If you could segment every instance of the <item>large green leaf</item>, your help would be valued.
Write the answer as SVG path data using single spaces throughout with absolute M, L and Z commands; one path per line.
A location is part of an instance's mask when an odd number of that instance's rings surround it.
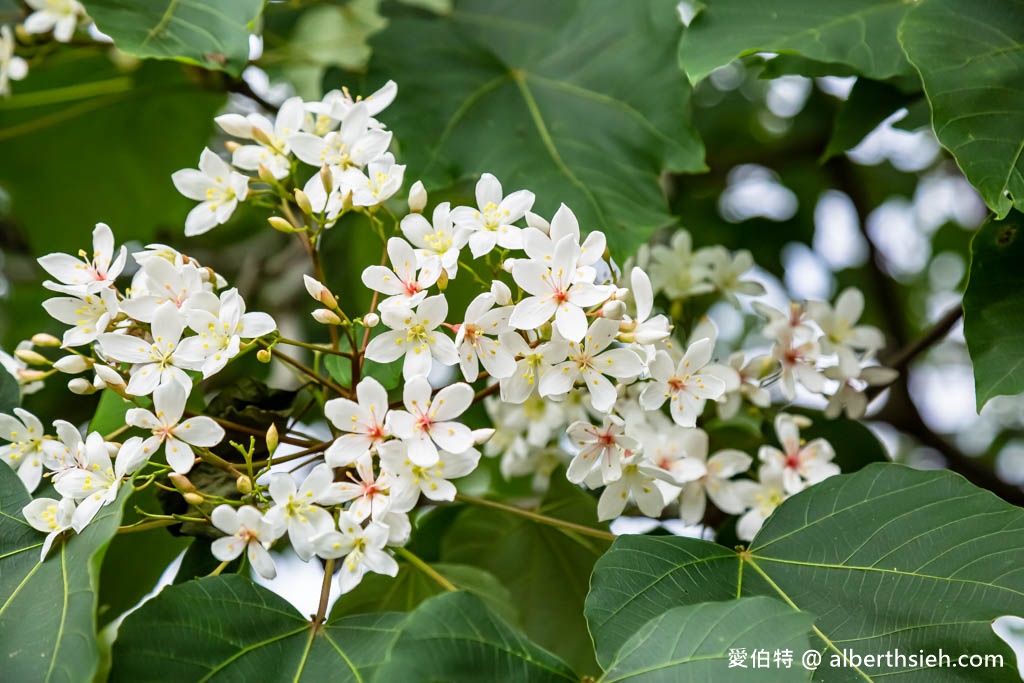
M 861 141 L 888 117 L 903 107 L 923 99 L 921 93 L 907 93 L 893 85 L 860 77 L 855 83 L 846 101 L 841 104 L 836 116 L 833 132 L 826 149 L 822 156 L 823 161 L 856 147 Z
M 448 683 L 478 683 L 482 681 L 514 681 L 518 683 L 545 683 L 557 681 L 576 683 L 579 679 L 568 666 L 556 656 L 530 641 L 486 607 L 483 601 L 468 593 L 455 592 L 437 596 L 426 601 L 412 613 L 402 627 L 387 662 L 379 672 L 377 680 L 407 683 L 432 683 L 439 680 Z
M 249 36 L 263 6 L 263 0 L 219 0 L 215 3 L 202 0 L 172 0 L 139 2 L 131 0 L 84 0 L 85 6 L 99 29 L 111 37 L 119 49 L 137 57 L 181 60 L 211 69 L 221 69 L 238 76 L 247 63 L 249 55 Z
M 1005 221 L 991 220 L 982 226 L 973 239 L 969 282 L 964 297 L 964 333 L 974 368 L 976 394 L 978 411 L 992 396 L 1024 393 L 1024 270 L 1021 265 L 1024 254 L 1024 215 L 1014 211 Z
M 909 6 L 905 0 L 761 0 L 713 0 L 695 17 L 685 31 L 679 45 L 679 61 L 692 83 L 697 83 L 713 71 L 738 57 L 763 52 L 794 54 L 816 61 L 847 66 L 868 77 L 882 79 L 906 73 L 911 70 L 898 43 L 896 27 Z
M 0 465 L 0 621 L 0 658 L 4 681 L 91 681 L 100 659 L 96 635 L 98 570 L 105 549 L 118 528 L 123 504 L 131 489 L 126 485 L 117 501 L 104 507 L 82 533 L 56 540 L 45 561 L 39 561 L 44 537 L 24 520 L 20 510 L 32 500 L 15 473 L 5 465 Z
M 529 637 L 566 659 L 578 670 L 584 673 L 596 670 L 592 646 L 583 614 L 583 608 L 594 563 L 609 546 L 608 542 L 536 523 L 509 513 L 470 506 L 462 512 L 444 538 L 442 552 L 443 561 L 477 566 L 499 578 L 514 596 L 520 612 L 522 626 Z M 564 473 L 556 472 L 552 477 L 552 488 L 538 510 L 542 514 L 596 527 L 596 505 L 593 498 L 565 480 Z
M 507 192 L 526 187 L 538 193 L 537 212 L 550 216 L 562 201 L 575 211 L 584 230 L 605 229 L 613 248 L 624 258 L 658 226 L 672 221 L 657 180 L 663 171 L 695 172 L 704 170 L 703 148 L 688 122 L 689 88 L 671 69 L 680 29 L 673 0 L 622 2 L 618 0 L 461 0 L 449 17 L 400 12 L 372 41 L 371 75 L 376 82 L 391 77 L 399 83 L 399 97 L 383 116 L 401 142 L 411 178 L 423 178 L 428 187 L 438 188 L 488 171 L 498 176 Z
M 609 663 L 617 650 L 646 622 L 673 606 L 759 595 L 780 598 L 795 609 L 814 615 L 818 645 L 827 648 L 826 658 L 844 648 L 856 653 L 882 652 L 897 648 L 903 652 L 1002 654 L 1005 667 L 985 670 L 992 680 L 1017 680 L 1013 651 L 992 632 L 991 621 L 1004 614 L 1024 615 L 1024 512 L 948 471 L 916 471 L 897 464 L 873 464 L 857 473 L 833 477 L 787 500 L 775 512 L 745 552 L 692 538 L 622 536 L 596 565 L 586 611 L 600 661 Z M 864 679 L 899 673 L 902 680 L 940 681 L 956 679 L 956 669 L 900 670 L 895 662 L 860 672 Z M 840 673 L 826 667 L 818 671 L 822 681 Z M 846 677 L 859 677 L 856 669 L 850 668 Z
M 265 680 L 363 682 L 383 660 L 396 635 L 396 629 L 405 615 L 386 613 L 353 616 L 331 621 L 322 629 L 312 630 L 310 622 L 294 610 L 283 598 L 239 575 L 226 575 L 196 580 L 167 588 L 130 615 L 121 626 L 113 652 L 112 682 L 181 681 L 256 681 Z
M 20 389 L 16 378 L 0 365 L 0 413 L 5 413 L 10 414 L 13 409 L 19 405 L 20 401 Z
M 1012 208 L 1024 209 L 1024 3 L 1019 0 L 923 0 L 910 10 L 900 27 L 900 37 L 907 55 L 920 73 L 932 111 L 933 128 L 940 143 L 953 154 L 968 180 L 977 188 L 988 206 L 1001 218 Z
M 701 603 L 669 609 L 645 624 L 619 650 L 602 679 L 602 683 L 625 681 L 649 683 L 677 683 L 720 680 L 728 674 L 729 680 L 755 680 L 759 682 L 788 682 L 807 677 L 800 665 L 800 656 L 810 648 L 809 636 L 813 619 L 810 615 L 795 611 L 780 600 L 766 597 L 750 597 L 724 602 Z M 745 652 L 741 663 L 730 667 L 730 650 L 734 648 Z M 791 655 L 789 667 L 775 658 L 775 652 L 788 651 Z M 765 660 L 754 657 L 755 650 L 767 651 L 769 659 L 764 667 Z
M 184 76 L 181 65 L 148 61 L 129 73 L 119 69 L 102 52 L 90 56 L 86 49 L 76 60 L 48 60 L 23 82 L 14 96 L 0 103 L 0 158 L 17 162 L 0 164 L 0 184 L 11 194 L 12 222 L 36 254 L 57 251 L 75 252 L 92 246 L 88 236 L 95 222 L 109 222 L 120 243 L 127 240 L 153 241 L 161 228 L 166 234 L 180 235 L 187 211 L 195 204 L 177 193 L 169 177 L 177 169 L 194 167 L 213 130 L 212 117 L 224 101 L 224 94 L 209 91 Z
M 436 579 L 408 563 L 402 563 L 396 577 L 371 573 L 366 575 L 355 589 L 339 598 L 335 603 L 331 613 L 332 619 L 348 615 L 385 611 L 409 612 L 427 599 L 446 591 Z M 459 589 L 473 594 L 484 600 L 490 609 L 512 623 L 518 620 L 517 611 L 511 594 L 494 576 L 478 568 L 465 565 L 434 563 L 431 568 Z

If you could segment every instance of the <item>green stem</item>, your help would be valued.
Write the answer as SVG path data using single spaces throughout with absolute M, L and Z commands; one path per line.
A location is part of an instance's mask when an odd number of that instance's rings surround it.
M 477 497 L 464 494 L 456 494 L 456 500 L 474 505 L 496 509 L 526 518 L 538 523 L 609 541 L 614 541 L 616 536 L 610 532 L 566 521 L 516 507 Z
M 432 567 L 410 551 L 403 547 L 399 547 L 395 551 L 408 562 L 436 582 L 447 591 L 454 592 L 458 590 L 456 586 L 449 581 Z

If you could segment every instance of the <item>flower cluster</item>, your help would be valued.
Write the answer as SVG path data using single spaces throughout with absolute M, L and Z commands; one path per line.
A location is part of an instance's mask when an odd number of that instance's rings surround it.
M 23 23 L 14 28 L 10 25 L 0 25 L 0 96 L 10 95 L 10 81 L 17 81 L 24 78 L 28 71 L 28 63 L 24 58 L 15 54 L 17 45 L 16 34 L 20 30 L 24 35 L 43 34 L 51 34 L 54 40 L 65 43 L 71 41 L 77 27 L 90 23 L 82 4 L 76 0 L 25 0 L 32 12 L 25 18 Z
M 406 171 L 391 154 L 392 133 L 376 117 L 394 100 L 397 88 L 392 82 L 364 100 L 336 90 L 317 102 L 288 98 L 274 117 L 225 113 L 215 121 L 229 136 L 230 161 L 205 148 L 197 168 L 173 174 L 179 192 L 199 202 L 185 220 L 185 234 L 198 235 L 226 222 L 243 200 L 271 210 L 270 226 L 301 239 L 313 262 L 303 284 L 318 306 L 311 316 L 331 332 L 330 345 L 287 340 L 265 313 L 247 313 L 243 298 L 213 271 L 171 248 L 155 244 L 130 256 L 137 269 L 121 291 L 130 257 L 104 224 L 96 227 L 92 252 L 47 255 L 38 261 L 53 279 L 44 285 L 60 295 L 45 302 L 46 311 L 67 327 L 62 340 L 33 338 L 37 346 L 60 346 L 68 354 L 54 361 L 25 346 L 9 362 L 53 366 L 47 370 L 15 368 L 24 387 L 56 373 L 92 374 L 69 381 L 74 394 L 111 390 L 136 403 L 124 418 L 132 436 L 120 444 L 57 421 L 57 438 L 45 436 L 40 422 L 22 409 L 0 419 L 1 455 L 33 490 L 47 468 L 63 500 L 36 499 L 25 511 L 26 519 L 53 538 L 67 528 L 80 530 L 128 477 L 165 477 L 219 534 L 211 552 L 225 564 L 242 555 L 264 577 L 276 574 L 269 547 L 286 539 L 298 557 L 337 566 L 341 591 L 351 590 L 367 571 L 395 575 L 398 566 L 390 551 L 410 539 L 413 510 L 456 500 L 456 481 L 476 469 L 483 455 L 498 457 L 505 477 L 532 475 L 538 489 L 562 465 L 569 481 L 600 492 L 598 516 L 607 521 L 634 509 L 656 519 L 671 507 L 688 525 L 705 521 L 708 504 L 737 519 L 739 538 L 750 539 L 782 499 L 838 472 L 832 447 L 822 439 L 801 440 L 808 418 L 771 409 L 773 385 L 790 401 L 798 387 L 830 395 L 826 414 L 860 416 L 866 409 L 865 387 L 890 382 L 895 373 L 872 361 L 884 341 L 877 329 L 857 324 L 864 303 L 858 291 L 848 290 L 835 302 L 793 303 L 786 314 L 754 301 L 771 348 L 752 358 L 739 349 L 721 363 L 716 361 L 717 331 L 709 320 L 678 315 L 681 302 L 711 297 L 742 307 L 766 292 L 746 275 L 754 265 L 749 253 L 710 247 L 693 250 L 689 234 L 679 230 L 668 245 L 646 247 L 622 268 L 610 257 L 603 232 L 582 229 L 575 213 L 563 204 L 552 215 L 535 211 L 535 195 L 526 188 L 508 192 L 494 175 L 483 174 L 466 206 L 442 201 L 427 216 L 428 194 L 418 181 L 408 190 L 406 216 L 393 214 Z M 219 372 L 237 355 L 258 347 L 260 361 L 283 360 L 309 384 L 333 437 L 291 456 L 277 457 L 278 427 L 267 430 L 268 460 L 254 466 L 251 448 L 236 447 L 246 460 L 247 474 L 209 452 L 226 437 L 217 420 L 185 412 L 197 383 Z M 382 259 L 360 273 L 372 302 L 368 309 L 346 311 L 327 284 L 319 249 L 329 230 L 367 224 L 381 237 Z M 711 449 L 709 419 L 730 420 L 742 412 L 773 420 L 778 446 L 762 445 L 756 477 L 747 477 L 755 458 L 739 449 Z M 202 459 L 238 477 L 235 498 L 197 490 L 186 474 Z M 278 350 L 286 344 L 349 364 L 346 376 L 327 376 Z M 393 394 L 371 367 L 400 366 L 402 384 Z M 473 289 L 464 308 L 448 299 L 454 281 Z M 482 402 L 491 425 L 481 427 L 470 407 Z M 290 472 L 283 464 L 300 455 L 309 457 Z

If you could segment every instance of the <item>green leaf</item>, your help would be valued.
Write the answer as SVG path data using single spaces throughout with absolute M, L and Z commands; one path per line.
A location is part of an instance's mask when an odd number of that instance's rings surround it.
M 0 413 L 10 414 L 12 410 L 20 405 L 20 389 L 16 378 L 0 365 Z
M 332 621 L 318 631 L 283 598 L 245 578 L 231 575 L 211 577 L 171 586 L 127 617 L 122 625 L 113 652 L 112 683 L 179 680 L 256 681 L 260 680 L 319 681 L 364 681 L 385 656 L 405 615 L 390 613 L 354 616 Z
M 890 84 L 863 78 L 859 78 L 855 83 L 848 98 L 840 107 L 837 113 L 831 137 L 821 160 L 825 161 L 855 147 L 887 118 L 901 108 L 921 99 L 921 93 L 909 94 Z
M 1024 512 L 948 471 L 916 471 L 897 464 L 874 464 L 856 473 L 831 478 L 785 501 L 773 514 L 745 553 L 693 538 L 622 536 L 596 565 L 586 611 L 600 661 L 609 663 L 617 650 L 646 622 L 673 606 L 746 596 L 771 596 L 814 616 L 819 645 L 828 647 L 827 657 L 844 648 L 861 653 L 898 649 L 903 652 L 965 652 L 1003 655 L 1004 669 L 987 669 L 993 680 L 1018 680 L 1012 650 L 992 632 L 991 621 L 1004 614 L 1024 614 L 1024 549 L 1019 540 L 1024 529 Z M 937 681 L 955 680 L 955 669 L 939 669 L 903 673 L 906 680 Z M 897 669 L 880 664 L 863 677 L 895 673 Z M 829 680 L 823 666 L 820 680 Z
M 932 112 L 932 124 L 939 142 L 952 153 L 968 180 L 977 188 L 987 205 L 1002 219 L 1012 207 L 1024 209 L 1024 43 L 1024 3 L 1016 0 L 924 0 L 910 10 L 900 27 L 900 38 L 908 57 L 920 73 Z
M 545 683 L 553 681 L 567 681 L 576 683 L 579 679 L 564 661 L 529 640 L 488 609 L 483 601 L 468 593 L 455 592 L 437 596 L 426 601 L 412 613 L 402 627 L 387 662 L 378 673 L 378 680 L 408 683 L 432 683 L 439 680 L 448 683 L 477 683 L 481 681 L 513 681 L 525 683 Z
M 609 546 L 607 542 L 540 524 L 506 512 L 469 506 L 459 516 L 445 537 L 442 546 L 442 560 L 479 567 L 498 577 L 515 598 L 524 631 L 530 638 L 561 656 L 581 672 L 596 670 L 593 652 L 583 613 L 590 575 L 595 562 Z M 596 527 L 596 505 L 594 499 L 556 472 L 552 477 L 552 487 L 537 511 L 548 516 Z
M 981 227 L 972 240 L 969 281 L 964 296 L 964 334 L 974 368 L 977 405 L 979 412 L 988 400 L 999 395 L 1012 395 L 1024 392 L 1024 270 L 1020 267 L 1024 254 L 1024 215 L 1014 211 L 1005 221 L 990 220 Z
M 709 602 L 669 609 L 645 624 L 627 641 L 616 655 L 601 682 L 612 683 L 626 680 L 647 683 L 676 683 L 719 680 L 728 672 L 729 680 L 745 680 L 790 682 L 801 678 L 800 655 L 810 648 L 809 636 L 813 619 L 809 614 L 795 611 L 780 600 L 766 597 L 752 597 L 723 602 Z M 767 668 L 752 668 L 749 658 L 743 667 L 729 668 L 729 652 L 731 648 L 742 649 L 751 655 L 755 649 L 773 653 L 786 650 L 795 655 L 795 671 L 771 659 Z
M 177 585 L 195 579 L 200 579 L 210 574 L 220 565 L 220 561 L 214 557 L 211 550 L 212 539 L 197 535 L 188 546 L 183 555 L 178 571 L 174 577 L 173 584 Z M 240 556 L 221 571 L 222 575 L 237 573 L 242 563 L 242 557 Z
M 386 364 L 364 359 L 362 370 L 362 374 L 377 379 L 385 389 L 390 390 L 398 387 L 402 377 L 402 364 L 401 360 Z M 333 379 L 343 387 L 351 387 L 352 376 L 351 359 L 336 355 L 326 355 L 323 361 L 325 368 Z
M 339 598 L 332 609 L 331 619 L 349 615 L 385 611 L 407 612 L 413 610 L 422 602 L 445 591 L 435 579 L 408 563 L 401 563 L 397 577 L 371 573 L 366 575 L 355 589 Z M 490 609 L 513 624 L 519 619 L 511 593 L 492 575 L 478 568 L 464 565 L 438 563 L 431 565 L 433 569 L 459 589 L 473 594 L 485 601 Z
M 613 250 L 624 258 L 649 236 L 655 227 L 672 222 L 658 180 L 662 171 L 697 172 L 705 170 L 702 146 L 688 121 L 689 89 L 666 65 L 672 63 L 680 29 L 674 0 L 623 2 L 616 0 L 502 0 L 461 0 L 448 18 L 400 11 L 372 41 L 371 79 L 376 83 L 391 77 L 399 83 L 400 95 L 387 112 L 387 121 L 399 140 L 410 177 L 422 178 L 429 188 L 441 188 L 491 171 L 500 179 L 507 193 L 524 187 L 538 193 L 535 211 L 550 217 L 562 201 L 576 213 L 584 230 L 605 229 Z M 416 50 L 408 50 L 410 38 L 415 36 Z
M 125 417 L 128 410 L 137 406 L 133 403 L 111 390 L 105 390 L 100 393 L 100 399 L 92 419 L 89 424 L 89 431 L 96 431 L 102 434 L 108 434 L 125 426 Z M 151 406 L 151 400 L 147 397 L 138 397 L 142 408 Z
M 0 597 L 0 653 L 4 681 L 91 681 L 100 660 L 95 628 L 99 566 L 105 549 L 119 526 L 122 506 L 132 489 L 126 485 L 116 501 L 102 508 L 80 535 L 69 531 L 55 541 L 45 561 L 40 562 L 40 552 L 45 536 L 28 525 L 20 511 L 32 500 L 15 473 L 5 465 L 0 465 Z
M 16 94 L 0 103 L 0 158 L 18 160 L 0 165 L 0 184 L 11 194 L 12 220 L 35 254 L 59 251 L 74 253 L 90 245 L 89 233 L 96 222 L 108 222 L 121 243 L 130 240 L 153 242 L 160 228 L 180 236 L 186 214 L 195 203 L 177 193 L 169 177 L 176 169 L 194 167 L 213 130 L 212 118 L 224 101 L 224 94 L 208 91 L 186 78 L 180 65 L 147 61 L 130 73 L 117 68 L 104 54 L 83 52 L 78 60 L 48 60 L 33 71 L 33 77 L 20 83 Z
M 197 0 L 171 0 L 140 2 L 129 0 L 84 0 L 84 5 L 100 30 L 111 37 L 119 49 L 137 57 L 179 60 L 239 75 L 249 61 L 249 36 L 263 6 L 263 0 L 220 0 L 214 3 Z
M 911 71 L 897 40 L 896 27 L 908 8 L 906 0 L 830 0 L 824 3 L 813 0 L 781 0 L 776 2 L 752 3 L 745 0 L 715 0 L 696 16 L 685 31 L 679 45 L 679 61 L 692 83 L 696 84 L 715 70 L 739 57 L 760 52 L 795 54 L 811 60 L 848 66 L 871 78 L 883 79 Z

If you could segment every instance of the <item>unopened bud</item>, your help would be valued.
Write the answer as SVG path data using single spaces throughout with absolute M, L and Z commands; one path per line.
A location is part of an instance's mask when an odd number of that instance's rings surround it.
M 312 312 L 312 317 L 319 323 L 331 325 L 340 325 L 342 322 L 341 318 L 336 314 L 328 309 L 318 309 Z
M 270 216 L 267 220 L 271 227 L 280 232 L 291 234 L 297 232 L 296 230 L 288 221 L 281 217 L 277 216 Z
M 48 372 L 47 371 L 33 370 L 19 369 L 17 372 L 17 377 L 20 382 L 27 383 L 41 381 L 50 375 L 52 371 Z
M 626 306 L 623 301 L 615 300 L 607 301 L 602 308 L 602 316 L 611 320 L 621 320 L 626 313 Z
M 251 493 L 253 489 L 252 481 L 247 475 L 240 475 L 236 481 L 236 489 L 245 496 Z
M 254 140 L 269 147 L 273 147 L 274 145 L 267 132 L 257 126 L 253 126 L 252 131 L 252 136 Z
M 120 387 L 125 385 L 125 379 L 115 370 L 107 365 L 97 364 L 94 367 L 97 377 L 101 378 L 106 385 L 112 387 Z
M 319 177 L 326 194 L 329 195 L 333 192 L 333 176 L 329 166 L 325 164 L 320 168 Z
M 336 308 L 338 305 L 337 300 L 324 284 L 314 278 L 307 275 L 303 275 L 303 281 L 306 289 L 312 298 L 330 308 Z
M 257 360 L 263 364 L 270 363 L 272 359 L 272 355 L 269 349 L 260 349 L 256 354 Z
M 71 379 L 67 385 L 70 392 L 77 395 L 86 395 L 94 393 L 97 389 L 89 380 L 80 377 Z
M 182 496 L 187 503 L 191 505 L 196 506 L 203 504 L 204 500 L 203 496 L 197 493 L 192 492 L 182 494 Z
M 176 472 L 171 472 L 168 477 L 172 484 L 179 492 L 186 493 L 192 493 L 196 492 L 196 488 L 188 478 L 184 475 Z
M 615 292 L 612 297 L 615 300 L 620 301 L 624 301 L 628 298 L 630 294 L 630 290 L 627 288 L 618 288 Z
M 344 212 L 350 211 L 354 206 L 352 197 L 353 197 L 352 190 L 347 190 L 342 196 L 341 210 Z
M 52 362 L 37 352 L 30 349 L 19 349 L 14 352 L 15 357 L 30 365 L 50 365 Z
M 269 184 L 273 184 L 277 182 L 270 169 L 263 165 L 259 163 L 257 171 L 259 179 L 264 182 Z
M 512 294 L 510 288 L 503 282 L 499 280 L 493 280 L 490 291 L 495 298 L 496 305 L 505 306 L 512 304 Z
M 415 213 L 422 213 L 426 205 L 428 197 L 423 184 L 421 181 L 416 181 L 411 187 L 409 192 L 408 203 L 410 212 Z
M 31 341 L 34 345 L 42 347 L 57 347 L 61 346 L 61 340 L 52 335 L 44 333 L 39 333 L 31 336 Z
M 448 274 L 446 270 L 442 269 L 436 283 L 440 291 L 442 292 L 446 291 L 449 282 L 449 278 Z
M 273 455 L 279 444 L 279 436 L 276 424 L 272 423 L 266 432 L 265 439 L 269 455 Z
M 77 374 L 83 372 L 91 367 L 93 363 L 91 360 L 79 355 L 68 355 L 54 362 L 53 367 L 61 372 L 69 374 Z
M 373 328 L 377 326 L 380 322 L 380 316 L 377 314 L 372 312 L 366 314 L 363 318 L 363 323 L 366 328 Z
M 233 153 L 243 145 L 235 141 L 230 140 L 225 142 L 225 147 L 228 151 Z
M 490 439 L 496 431 L 492 428 L 482 428 L 471 431 L 474 445 L 481 445 Z
M 501 265 L 502 270 L 506 272 L 511 274 L 515 263 L 516 259 L 510 258 L 506 258 Z
M 296 203 L 301 211 L 306 215 L 312 215 L 312 205 L 307 195 L 300 189 L 296 189 L 294 193 Z

